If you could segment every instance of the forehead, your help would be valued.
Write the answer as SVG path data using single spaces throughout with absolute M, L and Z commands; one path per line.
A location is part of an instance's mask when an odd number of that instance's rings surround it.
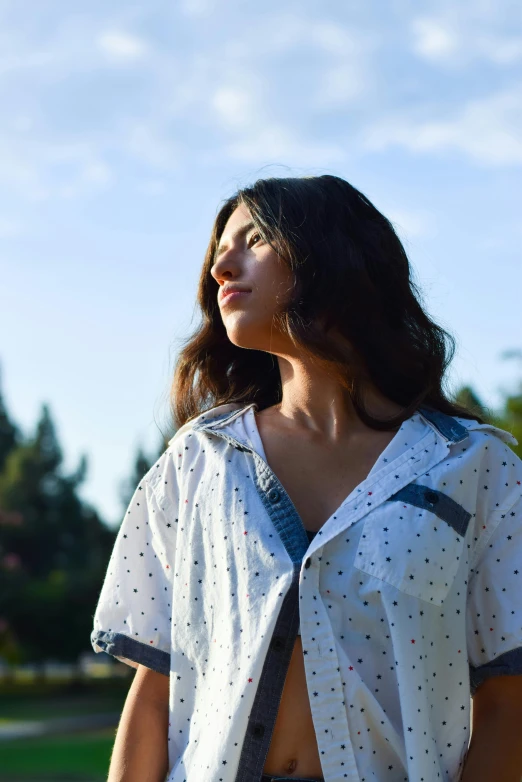
M 249 211 L 244 204 L 239 204 L 233 211 L 228 219 L 223 232 L 223 236 L 226 233 L 224 232 L 231 229 L 234 230 L 238 226 L 252 219 Z
M 232 213 L 228 219 L 226 224 L 223 230 L 219 244 L 219 248 L 225 247 L 229 240 L 233 239 L 247 232 L 251 228 L 255 226 L 250 213 L 244 205 L 239 205 Z

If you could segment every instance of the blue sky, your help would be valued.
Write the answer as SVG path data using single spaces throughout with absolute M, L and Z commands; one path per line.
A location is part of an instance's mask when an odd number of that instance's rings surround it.
M 123 516 L 117 486 L 130 473 L 137 445 L 156 450 L 160 431 L 168 430 L 168 392 L 178 349 L 197 323 L 196 285 L 214 217 L 223 199 L 258 177 L 336 173 L 364 192 L 393 223 L 405 246 L 429 312 L 457 338 L 457 353 L 448 375 L 449 389 L 469 382 L 489 406 L 497 407 L 504 392 L 516 389 L 522 372 L 520 361 L 502 359 L 503 350 L 522 350 L 522 182 L 522 16 L 517 2 L 468 0 L 419 3 L 414 1 L 261 3 L 208 0 L 179 0 L 175 3 L 33 1 L 28 3 L 0 2 L 0 357 L 3 390 L 10 412 L 27 434 L 33 430 L 43 401 L 50 404 L 64 449 L 66 468 L 73 469 L 82 453 L 89 455 L 89 474 L 82 493 L 114 525 Z

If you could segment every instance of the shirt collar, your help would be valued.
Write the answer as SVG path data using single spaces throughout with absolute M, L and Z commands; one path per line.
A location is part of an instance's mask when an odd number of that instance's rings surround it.
M 407 438 L 420 423 L 430 427 L 448 444 L 462 441 L 469 436 L 469 430 L 480 430 L 488 432 L 497 436 L 506 443 L 518 445 L 518 441 L 511 432 L 487 423 L 482 424 L 474 419 L 466 419 L 450 415 L 421 406 L 416 412 L 401 424 L 403 439 Z M 240 402 L 232 402 L 211 408 L 185 424 L 181 429 L 191 428 L 195 431 L 209 431 L 221 429 L 226 431 L 226 427 L 239 417 L 246 414 L 252 408 L 258 409 L 258 405 L 255 401 L 246 405 Z M 169 445 L 180 432 L 181 428 L 169 442 Z M 248 441 L 243 444 L 249 445 Z

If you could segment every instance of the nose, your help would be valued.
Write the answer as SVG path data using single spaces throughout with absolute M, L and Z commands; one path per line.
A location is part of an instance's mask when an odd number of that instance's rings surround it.
M 211 274 L 217 282 L 224 280 L 229 281 L 234 278 L 234 272 L 237 272 L 237 264 L 235 264 L 231 255 L 229 255 L 229 251 L 226 251 L 214 264 L 211 269 Z

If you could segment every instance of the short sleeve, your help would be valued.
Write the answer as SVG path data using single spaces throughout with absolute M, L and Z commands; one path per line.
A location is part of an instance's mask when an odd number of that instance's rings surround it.
M 522 675 L 522 489 L 520 482 L 516 481 L 521 490 L 517 500 L 508 508 L 497 511 L 493 518 L 488 519 L 493 529 L 471 571 L 468 587 L 466 629 L 470 675 L 471 693 L 473 697 L 479 685 L 489 677 L 499 675 Z
M 117 535 L 95 611 L 91 643 L 96 654 L 103 651 L 136 669 L 139 664 L 166 675 L 170 674 L 172 590 L 177 520 L 177 510 L 168 479 L 167 452 L 138 485 L 129 504 Z

